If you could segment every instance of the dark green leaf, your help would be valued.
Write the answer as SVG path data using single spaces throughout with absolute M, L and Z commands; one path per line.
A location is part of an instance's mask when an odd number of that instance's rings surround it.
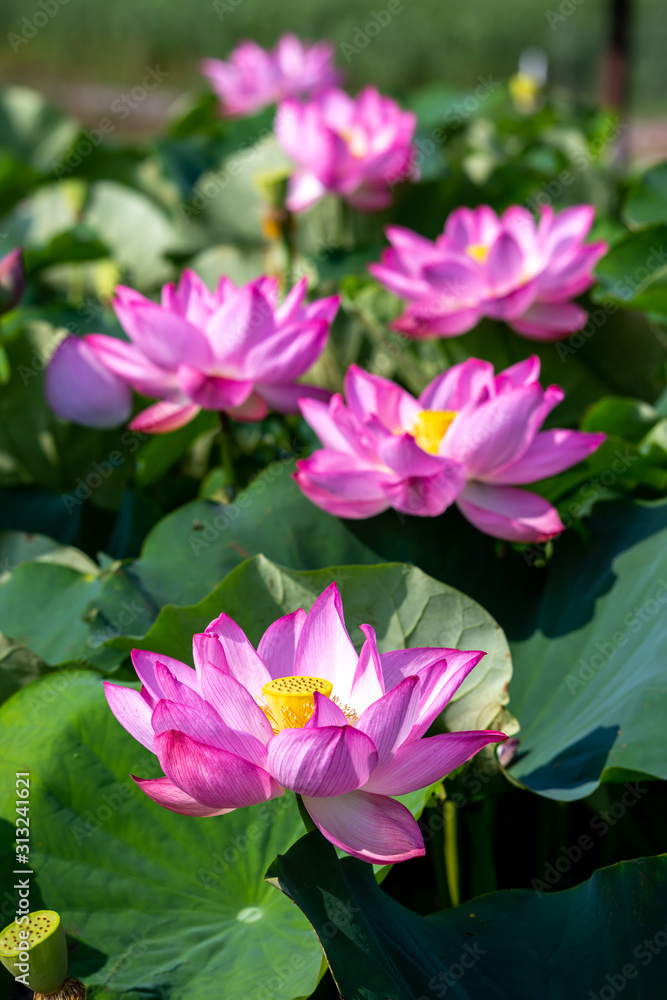
M 667 163 L 661 163 L 647 171 L 632 188 L 624 206 L 624 214 L 630 224 L 636 226 L 645 226 L 657 223 L 667 223 Z
M 596 273 L 601 286 L 601 292 L 608 298 L 622 304 L 627 305 L 652 282 L 664 274 L 667 269 L 667 225 L 658 225 L 630 235 L 615 244 L 597 266 Z
M 104 585 L 105 577 L 100 574 L 84 573 L 68 566 L 44 562 L 34 562 L 21 564 L 0 587 L 0 632 L 26 646 L 51 666 L 76 660 L 92 663 L 107 671 L 118 665 L 123 657 L 118 651 L 104 647 L 103 643 L 121 630 L 109 631 L 109 623 L 105 620 L 93 626 L 97 616 L 96 605 Z
M 200 435 L 214 429 L 218 424 L 217 414 L 207 411 L 201 411 L 195 419 L 181 428 L 167 434 L 155 435 L 142 445 L 136 455 L 135 465 L 137 486 L 144 488 L 156 482 L 177 462 Z
M 411 912 L 384 893 L 374 880 L 370 866 L 349 858 L 339 862 L 331 845 L 317 832 L 305 835 L 286 855 L 277 857 L 267 872 L 267 879 L 296 903 L 308 917 L 321 943 L 343 1000 L 405 1000 L 450 996 L 459 1000 L 531 1000 L 547 996 L 552 1000 L 612 998 L 621 992 L 634 1000 L 660 996 L 664 988 L 664 941 L 667 922 L 667 857 L 641 859 L 600 870 L 579 887 L 549 895 L 526 891 L 496 892 L 450 910 L 425 917 Z
M 44 671 L 45 665 L 31 650 L 12 640 L 0 635 L 0 704 L 6 701 L 11 695 L 34 680 Z
M 44 96 L 37 91 L 18 86 L 5 88 L 0 93 L 0 145 L 36 170 L 49 174 L 78 132 L 76 123 L 48 104 Z
M 101 259 L 109 256 L 109 249 L 96 238 L 94 233 L 86 227 L 82 226 L 53 237 L 46 246 L 36 249 L 28 249 L 25 253 L 26 272 L 30 275 L 46 267 L 67 262 L 78 262 Z
M 144 194 L 110 180 L 94 183 L 86 210 L 84 220 L 112 250 L 115 260 L 129 272 L 133 286 L 142 288 L 151 287 L 170 278 L 173 270 L 166 258 L 167 251 L 175 249 L 176 239 L 173 225 L 165 213 L 158 208 L 157 204 Z
M 659 419 L 659 415 L 652 406 L 640 400 L 617 397 L 605 397 L 590 407 L 581 423 L 581 429 L 588 432 L 602 431 L 637 444 Z
M 201 600 L 236 566 L 245 559 L 260 552 L 276 562 L 298 569 L 311 569 L 336 563 L 374 562 L 376 557 L 349 533 L 339 520 L 325 513 L 308 501 L 291 479 L 292 461 L 276 461 L 260 474 L 231 504 L 224 506 L 203 501 L 188 504 L 164 518 L 148 536 L 140 559 L 133 566 L 133 574 L 158 605 L 170 604 L 189 605 Z
M 664 739 L 664 720 L 667 709 L 667 689 L 664 682 L 664 650 L 667 639 L 667 502 L 611 506 L 591 520 L 591 545 L 587 547 L 571 532 L 557 546 L 530 639 L 511 643 L 515 670 L 510 686 L 510 705 L 521 726 L 519 755 L 511 768 L 511 774 L 538 793 L 560 800 L 579 799 L 592 792 L 601 780 L 618 779 L 624 773 L 640 773 L 667 779 L 667 752 Z

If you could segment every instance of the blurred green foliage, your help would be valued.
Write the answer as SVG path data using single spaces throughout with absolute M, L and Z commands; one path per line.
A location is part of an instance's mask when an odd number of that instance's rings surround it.
M 196 83 L 196 60 L 203 55 L 225 57 L 240 38 L 249 37 L 270 46 L 282 31 L 292 30 L 304 38 L 331 38 L 338 48 L 339 63 L 347 70 L 353 88 L 372 80 L 383 89 L 399 93 L 428 82 L 447 80 L 465 88 L 475 84 L 479 76 L 506 79 L 515 70 L 521 51 L 532 44 L 542 46 L 549 55 L 553 82 L 581 96 L 595 96 L 600 58 L 607 37 L 608 0 L 589 0 L 576 4 L 559 0 L 471 0 L 465 5 L 452 0 L 403 0 L 403 8 L 375 35 L 364 30 L 374 11 L 382 11 L 385 5 L 356 0 L 286 0 L 279 4 L 263 0 L 193 0 L 185 5 L 172 0 L 117 0 L 113 5 L 100 0 L 70 0 L 58 8 L 58 0 L 44 0 L 48 8 L 58 11 L 24 43 L 8 41 L 4 48 L 3 80 L 82 80 L 133 85 L 139 82 L 147 66 L 159 64 L 169 72 L 169 88 Z M 645 114 L 659 113 L 667 79 L 663 55 L 667 40 L 667 21 L 662 0 L 636 0 L 633 36 L 637 56 L 633 69 L 633 95 L 636 109 Z M 0 13 L 0 35 L 30 33 L 23 21 L 41 10 L 38 0 L 4 0 Z M 341 45 L 356 45 L 357 52 L 344 54 Z

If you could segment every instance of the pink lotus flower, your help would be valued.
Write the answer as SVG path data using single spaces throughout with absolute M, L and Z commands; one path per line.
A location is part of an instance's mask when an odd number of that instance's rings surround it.
M 491 363 L 473 358 L 439 375 L 417 399 L 396 384 L 351 366 L 345 380 L 347 407 L 338 394 L 328 404 L 306 399 L 299 402 L 304 416 L 325 447 L 297 463 L 296 482 L 313 503 L 343 518 L 366 518 L 392 507 L 408 515 L 438 516 L 455 501 L 464 516 L 484 533 L 514 542 L 540 542 L 559 534 L 564 527 L 556 510 L 541 496 L 516 487 L 559 473 L 590 455 L 606 436 L 563 429 L 539 431 L 546 416 L 564 396 L 557 385 L 543 390 L 538 382 L 540 363 L 536 355 L 495 375 Z
M 22 249 L 17 247 L 0 259 L 0 315 L 9 311 L 17 305 L 23 294 L 25 287 L 25 272 L 22 259 Z
M 129 387 L 102 363 L 92 348 L 82 339 L 76 336 L 68 336 L 58 346 L 49 363 L 45 378 L 45 396 L 50 407 L 59 417 L 96 428 L 104 429 L 117 426 L 128 419 L 132 408 L 132 395 Z
M 202 71 L 207 77 L 222 103 L 223 113 L 229 116 L 249 115 L 289 97 L 309 96 L 338 83 L 341 75 L 333 66 L 333 46 L 327 42 L 320 42 L 307 48 L 294 34 L 283 34 L 272 51 L 266 51 L 252 41 L 243 41 L 232 53 L 228 62 L 208 58 L 201 63 Z
M 157 755 L 166 776 L 156 779 L 133 778 L 150 799 L 173 811 L 194 816 L 212 816 L 281 796 L 287 788 L 301 795 L 308 813 L 327 839 L 353 856 L 374 863 L 392 863 L 424 854 L 422 833 L 409 811 L 392 797 L 425 787 L 460 766 L 486 745 L 505 739 L 504 733 L 489 731 L 456 732 L 422 738 L 484 652 L 434 648 L 408 649 L 379 654 L 373 627 L 361 625 L 366 641 L 357 655 L 345 627 L 342 604 L 335 584 L 330 585 L 306 614 L 302 609 L 277 620 L 265 631 L 256 651 L 237 624 L 224 613 L 192 641 L 196 671 L 169 657 L 136 649 L 131 656 L 142 685 L 141 691 L 105 683 L 107 699 L 116 718 L 137 740 Z
M 288 99 L 279 106 L 275 125 L 276 137 L 285 151 L 299 166 L 290 179 L 287 207 L 296 213 L 310 207 L 328 191 L 337 194 L 354 207 L 368 213 L 388 207 L 392 199 L 390 186 L 410 175 L 413 151 L 411 145 L 416 123 L 416 115 L 401 110 L 396 103 L 369 85 L 355 99 L 340 90 L 331 89 L 307 104 Z
M 323 349 L 339 302 L 337 296 L 304 304 L 306 280 L 297 283 L 281 305 L 277 305 L 278 281 L 264 276 L 239 289 L 224 276 L 213 293 L 192 271 L 184 271 L 177 288 L 170 284 L 163 288 L 161 306 L 129 288 L 119 286 L 113 306 L 131 342 L 100 334 L 87 335 L 85 343 L 105 368 L 141 394 L 161 399 L 133 419 L 131 428 L 148 433 L 168 432 L 186 424 L 202 409 L 224 411 L 240 421 L 262 420 L 270 407 L 281 412 L 298 412 L 297 399 L 302 395 L 327 399 L 328 391 L 294 382 L 316 361 Z M 64 369 L 58 373 L 63 395 L 80 391 L 82 371 L 72 369 L 70 382 Z M 78 422 L 88 423 L 84 398 Z
M 391 291 L 410 302 L 405 312 L 393 325 L 412 338 L 449 337 L 470 331 L 484 316 L 507 322 L 515 331 L 530 339 L 548 341 L 558 340 L 585 326 L 588 314 L 570 300 L 591 286 L 593 267 L 608 248 L 605 242 L 582 244 L 593 222 L 594 210 L 590 204 L 568 208 L 556 215 L 546 206 L 537 225 L 529 211 L 514 205 L 499 218 L 489 206 L 456 209 L 447 220 L 444 232 L 434 243 L 402 227 L 389 227 L 386 232 L 393 247 L 384 252 L 381 264 L 369 265 L 374 276 Z

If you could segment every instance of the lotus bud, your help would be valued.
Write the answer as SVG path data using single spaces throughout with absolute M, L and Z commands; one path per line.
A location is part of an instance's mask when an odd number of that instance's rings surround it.
M 22 259 L 22 248 L 16 248 L 0 259 L 0 315 L 10 311 L 17 305 L 23 294 L 25 286 L 25 274 Z
M 288 182 L 291 171 L 286 165 L 275 169 L 256 172 L 253 178 L 253 183 L 265 200 L 272 208 L 279 209 L 283 207 L 287 193 Z
M 76 336 L 68 336 L 60 344 L 50 360 L 45 379 L 45 393 L 49 406 L 58 416 L 89 427 L 104 429 L 114 427 L 126 422 L 130 415 L 132 406 L 132 395 L 129 386 L 106 367 L 88 343 Z
M 262 223 L 262 229 L 265 236 L 270 240 L 277 241 L 282 240 L 290 245 L 294 230 L 294 219 L 290 212 L 285 208 L 288 188 L 290 169 L 286 167 L 281 167 L 274 170 L 257 172 L 253 178 L 253 183 L 265 202 L 266 208 Z

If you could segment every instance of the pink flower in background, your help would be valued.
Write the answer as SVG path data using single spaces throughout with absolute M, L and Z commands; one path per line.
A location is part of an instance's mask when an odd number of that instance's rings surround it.
M 310 46 L 304 45 L 294 34 L 283 34 L 272 51 L 266 51 L 252 41 L 243 41 L 232 53 L 229 60 L 205 59 L 200 66 L 221 101 L 223 113 L 229 116 L 250 115 L 269 105 L 277 103 L 286 98 L 300 96 L 307 97 L 339 82 L 340 74 L 333 66 L 333 46 L 328 42 L 320 42 Z
M 335 193 L 357 209 L 368 213 L 388 207 L 392 199 L 391 186 L 411 175 L 412 141 L 416 125 L 416 115 L 404 111 L 393 101 L 369 85 L 355 99 L 340 90 L 332 89 L 306 104 L 287 99 L 279 107 L 275 125 L 276 137 L 288 156 L 296 162 L 297 169 L 290 179 L 287 207 L 296 212 L 307 209 L 327 192 Z
M 202 409 L 224 411 L 236 419 L 246 421 L 262 420 L 270 407 L 280 412 L 298 412 L 297 399 L 303 395 L 326 399 L 330 393 L 295 381 L 320 357 L 340 301 L 335 296 L 305 304 L 306 280 L 299 282 L 281 304 L 277 305 L 278 280 L 264 276 L 239 289 L 224 276 L 213 293 L 193 272 L 185 270 L 177 286 L 164 285 L 160 306 L 130 288 L 118 287 L 113 307 L 131 342 L 100 334 L 89 334 L 84 341 L 104 368 L 141 394 L 162 400 L 134 417 L 131 428 L 148 433 L 168 432 L 186 424 Z M 80 391 L 83 373 L 72 370 L 69 388 L 72 393 Z M 84 399 L 78 421 L 87 424 Z M 66 371 L 60 371 L 60 383 L 65 385 Z
M 365 862 L 392 863 L 425 854 L 421 830 L 408 810 L 392 797 L 428 786 L 461 765 L 488 744 L 504 740 L 504 733 L 489 731 L 454 732 L 423 738 L 427 731 L 484 653 L 440 648 L 414 648 L 379 654 L 373 627 L 362 625 L 365 642 L 358 655 L 346 630 L 340 596 L 335 583 L 322 593 L 308 614 L 302 609 L 279 619 L 267 629 L 255 650 L 239 626 L 224 613 L 193 639 L 195 670 L 168 656 L 135 649 L 132 657 L 142 690 L 105 683 L 107 699 L 116 718 L 135 738 L 157 756 L 166 776 L 156 779 L 133 779 L 152 800 L 173 811 L 193 816 L 213 816 L 283 795 L 286 788 L 301 795 L 310 816 L 328 840 Z
M 62 418 L 91 427 L 104 429 L 117 426 L 128 419 L 132 409 L 132 395 L 129 386 L 105 366 L 85 340 L 73 335 L 65 338 L 58 346 L 49 363 L 45 378 L 45 395 L 51 409 Z
M 312 501 L 332 514 L 347 518 L 370 517 L 391 507 L 406 514 L 437 516 L 455 502 L 467 520 L 489 535 L 515 542 L 540 542 L 559 534 L 564 527 L 556 510 L 541 496 L 516 487 L 559 473 L 589 456 L 606 436 L 563 429 L 540 431 L 544 419 L 565 394 L 556 385 L 543 390 L 538 382 L 540 363 L 536 355 L 495 375 L 491 363 L 473 358 L 439 375 L 417 399 L 395 383 L 351 366 L 345 379 L 346 405 L 337 393 L 328 404 L 306 399 L 300 401 L 302 413 L 325 447 L 297 463 L 296 482 Z
M 17 305 L 23 294 L 25 286 L 25 272 L 22 259 L 22 249 L 17 247 L 0 259 L 0 315 L 9 311 Z
M 470 331 L 484 316 L 507 322 L 515 331 L 530 339 L 548 341 L 560 339 L 585 326 L 588 314 L 571 300 L 591 286 L 593 267 L 608 249 L 605 242 L 583 244 L 593 222 L 594 210 L 589 204 L 565 209 L 556 216 L 550 206 L 544 207 L 538 224 L 528 210 L 514 205 L 499 218 L 489 206 L 456 209 L 448 218 L 443 233 L 434 243 L 401 226 L 386 229 L 392 247 L 384 252 L 381 264 L 370 264 L 372 274 L 391 291 L 410 302 L 406 310 L 393 326 L 414 338 L 453 336 Z

